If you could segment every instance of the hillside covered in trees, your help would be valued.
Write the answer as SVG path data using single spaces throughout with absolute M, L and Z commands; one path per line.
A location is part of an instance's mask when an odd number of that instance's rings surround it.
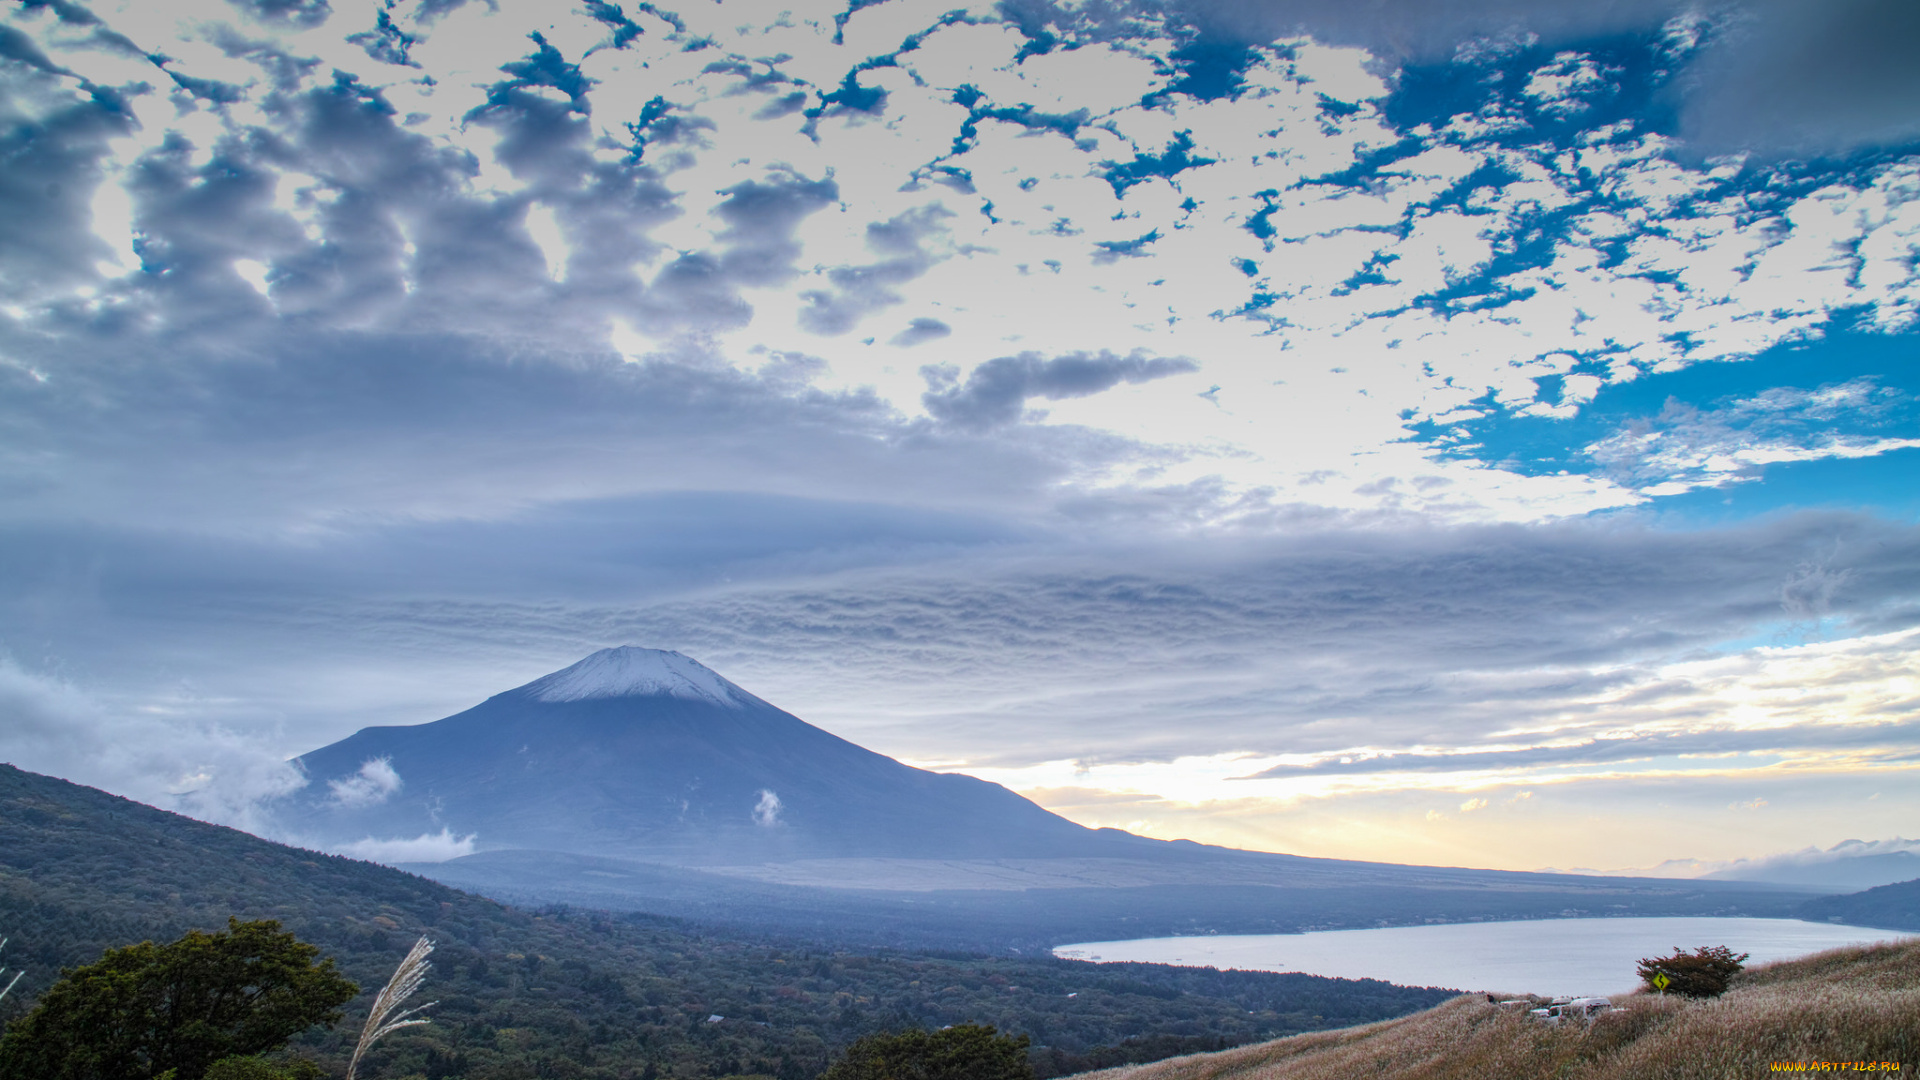
M 1797 913 L 1801 918 L 1817 921 L 1826 920 L 1877 928 L 1916 931 L 1920 929 L 1920 879 L 1879 886 L 1850 894 L 1817 898 L 1804 903 Z
M 11 938 L 6 962 L 28 974 L 0 1007 L 0 1021 L 20 1016 L 61 967 L 92 961 L 106 948 L 225 925 L 229 916 L 273 919 L 324 950 L 362 990 L 339 1030 L 309 1034 L 296 1047 L 337 1074 L 366 1002 L 419 934 L 438 942 L 426 996 L 438 1000 L 432 1024 L 398 1033 L 376 1050 L 368 1075 L 466 1080 L 645 1080 L 760 1075 L 796 1080 L 817 1075 L 839 1049 L 860 1036 L 883 1030 L 978 1022 L 1032 1038 L 1032 1058 L 1042 1076 L 1405 1015 L 1448 997 L 1445 991 L 1295 975 L 891 950 L 853 942 L 754 935 L 652 916 L 561 909 L 521 911 L 385 867 L 279 845 L 51 778 L 0 765 L 0 933 Z

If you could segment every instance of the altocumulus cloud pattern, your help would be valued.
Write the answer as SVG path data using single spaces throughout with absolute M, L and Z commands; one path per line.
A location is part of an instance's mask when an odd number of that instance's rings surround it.
M 6 752 L 13 760 L 244 823 L 255 797 L 299 783 L 279 762 L 368 722 L 426 721 L 611 643 L 680 648 L 784 707 L 881 750 L 1010 782 L 1085 821 L 1295 851 L 1531 867 L 1567 858 L 1523 841 L 1542 814 L 1605 806 L 1618 825 L 1577 858 L 1609 866 L 1830 843 L 1910 816 L 1916 543 L 1910 476 L 1920 436 L 1913 351 L 1920 310 L 1920 22 L 1907 3 L 1483 3 L 687 3 L 244 0 L 158 4 L 25 0 L 0 23 L 0 472 Z M 1666 804 L 1700 824 L 1654 851 L 1634 831 Z

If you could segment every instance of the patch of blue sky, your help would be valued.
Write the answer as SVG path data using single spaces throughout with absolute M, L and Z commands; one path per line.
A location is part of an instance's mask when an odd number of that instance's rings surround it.
M 1414 157 L 1428 149 L 1426 142 L 1414 136 L 1408 136 L 1392 144 L 1360 153 L 1354 163 L 1346 168 L 1315 177 L 1302 179 L 1294 186 L 1324 185 L 1333 187 L 1364 188 L 1391 170 L 1391 166 L 1403 160 Z
M 819 106 L 805 111 L 808 122 L 804 130 L 812 137 L 817 137 L 817 122 L 821 116 L 846 112 L 854 112 L 877 116 L 885 111 L 889 96 L 883 88 L 865 86 L 858 81 L 861 73 L 886 68 L 898 68 L 900 55 L 918 50 L 929 33 L 964 19 L 965 11 L 953 11 L 945 14 L 924 30 L 907 36 L 894 51 L 870 57 L 848 70 L 836 90 L 821 93 Z M 835 44 L 843 44 L 843 33 L 847 20 L 860 10 L 884 0 L 853 0 L 846 12 L 836 18 Z
M 1490 58 L 1469 56 L 1441 63 L 1406 65 L 1381 107 L 1382 115 L 1404 138 L 1362 154 L 1347 168 L 1299 181 L 1297 185 L 1368 190 L 1399 176 L 1398 163 L 1424 154 L 1438 144 L 1453 144 L 1477 153 L 1520 153 L 1543 161 L 1584 144 L 1672 133 L 1677 128 L 1676 97 L 1667 86 L 1674 65 L 1669 43 L 1656 33 L 1610 36 L 1551 49 L 1528 46 Z M 1433 198 L 1408 205 L 1399 229 L 1403 234 L 1415 218 L 1439 212 L 1491 216 L 1501 212 L 1493 257 L 1454 276 L 1445 287 L 1423 295 L 1412 305 L 1445 314 L 1488 310 L 1529 298 L 1534 292 L 1505 279 L 1548 267 L 1570 242 L 1598 248 L 1603 268 L 1625 262 L 1637 232 L 1608 240 L 1574 233 L 1584 218 L 1596 212 L 1631 213 L 1630 199 L 1605 177 L 1582 173 L 1559 178 L 1568 202 L 1528 212 L 1522 208 L 1493 209 L 1505 186 L 1523 180 L 1495 157 Z M 1888 154 L 1879 152 L 1845 163 L 1751 165 L 1705 181 L 1696 192 L 1662 211 L 1668 218 L 1684 218 L 1706 209 L 1723 214 L 1733 196 L 1753 220 L 1770 216 L 1817 187 L 1872 170 Z M 1272 245 L 1271 217 L 1278 192 L 1256 192 L 1264 205 L 1242 226 Z M 1383 275 L 1361 276 L 1345 285 L 1390 284 Z
M 612 29 L 613 35 L 609 43 L 612 48 L 619 49 L 625 48 L 633 39 L 644 35 L 644 29 L 629 18 L 618 4 L 602 0 L 584 0 L 584 11 L 588 16 Z M 387 16 L 382 13 L 383 24 Z
M 885 2 L 885 0 L 849 0 L 846 8 L 834 16 L 835 33 L 832 40 L 835 45 L 844 45 L 844 29 L 852 17 L 863 9 Z
M 405 33 L 394 21 L 389 10 L 383 10 L 377 13 L 375 29 L 359 34 L 350 36 L 345 40 L 358 45 L 372 58 L 392 65 L 418 68 L 419 64 L 411 59 L 410 52 L 418 40 L 415 36 Z
M 1214 159 L 1192 154 L 1194 143 L 1191 131 L 1179 131 L 1160 154 L 1139 153 L 1131 162 L 1105 162 L 1102 176 L 1112 187 L 1116 198 L 1124 196 L 1128 188 L 1155 178 L 1173 180 L 1179 173 L 1214 163 Z
M 514 92 L 536 87 L 551 88 L 567 95 L 574 110 L 583 113 L 588 112 L 587 95 L 594 81 L 584 75 L 577 64 L 571 62 L 538 31 L 528 35 L 537 48 L 523 59 L 503 65 L 500 70 L 513 77 L 489 86 L 486 104 L 474 110 L 470 116 L 479 116 L 489 109 L 512 107 Z
M 1707 651 L 1722 655 L 1732 655 L 1760 648 L 1776 648 L 1793 647 L 1828 641 L 1845 636 L 1846 626 L 1843 620 L 1830 616 L 1817 618 L 1782 620 L 1762 626 L 1743 636 L 1715 643 Z
M 970 111 L 954 139 L 948 156 L 956 156 L 972 150 L 977 140 L 980 120 L 994 120 L 1015 124 L 1035 132 L 1052 131 L 1073 140 L 1091 118 L 1090 110 L 1083 108 L 1070 113 L 1049 113 L 1035 109 L 1032 105 L 1023 103 L 1015 106 L 995 106 L 986 103 L 986 95 L 973 85 L 963 85 L 954 92 L 952 100 Z
M 1920 475 L 1920 449 L 1908 448 L 1857 458 L 1833 457 L 1768 465 L 1755 478 L 1655 497 L 1647 508 L 1659 523 L 1675 527 L 1712 527 L 1798 509 L 1827 509 L 1871 512 L 1888 517 L 1911 521 L 1920 520 L 1920 487 L 1913 478 Z
M 1173 94 L 1181 94 L 1199 101 L 1234 100 L 1244 91 L 1246 71 L 1264 58 L 1264 52 L 1239 41 L 1203 34 L 1171 51 L 1169 60 L 1177 76 L 1168 86 L 1143 97 L 1142 103 L 1150 106 L 1165 100 Z
M 1701 479 L 1691 490 L 1654 495 L 1649 509 L 1680 525 L 1725 523 L 1794 508 L 1851 507 L 1906 518 L 1920 516 L 1920 449 L 1895 449 L 1865 456 L 1846 456 L 1837 448 L 1820 457 L 1820 446 L 1837 447 L 1837 441 L 1920 438 L 1920 331 L 1886 334 L 1867 331 L 1841 317 L 1818 339 L 1781 344 L 1745 360 L 1708 362 L 1604 385 L 1570 417 L 1528 415 L 1526 402 L 1500 402 L 1491 391 L 1473 403 L 1477 416 L 1444 424 L 1408 416 L 1409 440 L 1427 445 L 1437 458 L 1478 461 L 1522 475 L 1601 474 L 1647 489 L 1675 479 L 1647 463 L 1610 458 L 1596 449 L 1626 433 L 1659 435 L 1692 427 L 1698 453 L 1713 452 L 1705 440 L 1798 444 L 1813 456 L 1761 465 L 1735 475 Z M 1560 405 L 1568 374 L 1603 374 L 1605 357 L 1587 357 L 1566 373 L 1538 378 L 1538 401 Z
M 868 68 L 861 67 L 847 72 L 837 90 L 821 94 L 819 106 L 805 112 L 810 121 L 831 111 L 842 110 L 876 115 L 883 111 L 888 98 L 887 92 L 883 88 L 862 86 L 858 80 L 859 72 Z
M 1349 167 L 1301 183 L 1362 189 L 1394 174 L 1397 162 L 1425 153 L 1435 142 L 1461 144 L 1482 152 L 1496 148 L 1547 157 L 1582 143 L 1671 130 L 1678 122 L 1662 87 L 1669 75 L 1663 43 L 1656 35 L 1624 35 L 1549 50 L 1532 45 L 1493 64 L 1474 58 L 1404 68 L 1393 92 L 1381 103 L 1382 114 L 1405 138 L 1363 155 Z M 1597 210 L 1623 208 L 1620 198 L 1606 192 L 1602 178 L 1585 175 L 1563 179 L 1572 200 L 1563 206 L 1507 214 L 1494 257 L 1414 302 L 1442 314 L 1493 309 L 1530 297 L 1532 290 L 1509 285 L 1502 279 L 1550 265 L 1584 216 Z M 1406 218 L 1439 212 L 1492 216 L 1496 211 L 1480 199 L 1522 179 L 1497 160 L 1488 160 L 1436 197 L 1407 207 Z M 1779 177 L 1756 171 L 1722 183 L 1721 187 L 1743 184 L 1784 199 Z M 1631 237 L 1621 237 L 1604 256 L 1603 266 L 1625 260 Z M 1263 219 L 1256 213 L 1247 226 L 1258 235 Z
M 1671 61 L 1659 34 L 1627 34 L 1562 44 L 1550 49 L 1534 45 L 1496 58 L 1465 58 L 1430 64 L 1410 63 L 1401 68 L 1391 94 L 1380 103 L 1383 117 L 1396 128 L 1408 132 L 1422 125 L 1444 130 L 1456 117 L 1485 114 L 1490 108 L 1506 109 L 1525 121 L 1480 136 L 1502 145 L 1525 145 L 1553 135 L 1563 136 L 1626 122 L 1641 131 L 1670 134 L 1678 130 L 1677 96 L 1663 92 L 1671 73 Z M 1570 63 L 1589 65 L 1605 77 L 1584 85 L 1575 82 L 1577 109 L 1564 98 L 1527 94 L 1527 90 L 1542 76 L 1549 77 Z

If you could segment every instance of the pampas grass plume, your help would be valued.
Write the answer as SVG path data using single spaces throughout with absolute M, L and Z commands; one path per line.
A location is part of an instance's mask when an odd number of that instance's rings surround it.
M 412 1016 L 438 1002 L 432 1002 L 406 1010 L 395 1012 L 419 987 L 431 965 L 427 958 L 434 948 L 433 943 L 423 935 L 414 945 L 375 1000 L 349 1065 L 347 1080 L 354 1080 L 363 1055 L 378 1039 L 399 1028 L 429 1023 L 429 1018 Z
M 13 979 L 0 989 L 0 999 L 4 999 L 24 975 L 24 968 L 14 974 Z M 3 950 L 9 939 L 4 937 L 0 937 L 0 950 Z M 0 965 L 0 978 L 4 978 L 7 969 Z

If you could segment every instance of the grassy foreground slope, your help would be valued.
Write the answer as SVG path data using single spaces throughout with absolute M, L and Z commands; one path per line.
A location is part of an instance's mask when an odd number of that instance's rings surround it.
M 1873 947 L 1839 949 L 1744 972 L 1724 997 L 1703 1002 L 1642 994 L 1616 1000 L 1626 1011 L 1603 1015 L 1590 1026 L 1555 1028 L 1489 1004 L 1483 995 L 1461 996 L 1421 1014 L 1338 1031 L 1305 1034 L 1258 1045 L 1087 1074 L 1079 1080 L 1348 1080 L 1356 1076 L 1410 1080 L 1633 1080 L 1648 1077 L 1694 1080 L 1755 1077 L 1775 1071 L 1775 1063 L 1848 1062 L 1901 1063 L 1900 1076 L 1920 1067 L 1920 941 Z

